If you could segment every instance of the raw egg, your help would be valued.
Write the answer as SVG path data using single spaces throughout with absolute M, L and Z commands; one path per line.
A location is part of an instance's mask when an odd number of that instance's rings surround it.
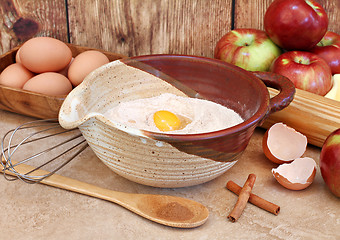
M 31 71 L 36 73 L 51 72 L 57 72 L 61 70 L 67 66 L 71 60 L 72 56 L 72 53 L 69 47 L 63 42 L 57 39 L 49 37 L 37 37 L 29 40 L 24 43 L 19 50 L 19 57 L 21 62 L 25 67 Z
M 154 122 L 157 128 L 162 131 L 171 131 L 180 129 L 181 123 L 180 119 L 173 113 L 169 111 L 164 110 L 160 110 L 160 111 L 155 112 L 153 116 Z
M 27 81 L 23 87 L 24 90 L 26 90 L 43 94 L 52 95 L 50 96 L 64 95 L 68 94 L 72 89 L 72 85 L 68 79 L 63 75 L 58 73 L 52 72 L 45 72 L 47 73 L 43 73 L 39 74 Z
M 79 85 L 88 74 L 97 68 L 105 64 L 109 63 L 109 61 L 108 57 L 104 54 L 98 51 L 94 50 L 90 50 L 79 54 L 74 59 L 68 70 L 68 77 L 71 82 L 73 86 L 75 86 Z
M 22 88 L 26 82 L 34 76 L 34 74 L 24 67 L 21 63 L 15 63 L 8 66 L 4 69 L 0 75 L 0 84 L 11 87 L 16 88 Z
M 308 157 L 298 158 L 294 160 L 294 161 L 290 163 L 286 163 L 281 165 L 277 168 L 272 169 L 273 176 L 281 185 L 288 189 L 293 190 L 301 190 L 307 188 L 313 182 L 316 172 L 316 163 L 313 159 Z
M 304 135 L 298 132 L 294 129 L 282 123 L 276 123 L 271 127 L 267 130 L 263 138 L 262 147 L 263 145 L 263 151 L 266 157 L 273 162 L 279 164 L 292 162 L 293 160 L 302 156 L 306 150 L 307 146 L 307 137 Z
M 169 93 L 160 94 L 162 95 L 146 98 L 136 99 L 131 101 L 121 102 L 107 111 L 104 115 L 112 121 L 127 126 L 148 131 L 161 133 L 165 132 L 168 134 L 192 134 L 216 131 L 237 125 L 244 120 L 234 111 L 219 104 L 206 100 L 179 96 Z

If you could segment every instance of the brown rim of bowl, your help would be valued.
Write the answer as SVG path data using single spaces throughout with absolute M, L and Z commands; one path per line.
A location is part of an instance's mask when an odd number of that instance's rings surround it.
M 241 123 L 231 127 L 224 129 L 216 131 L 204 133 L 190 134 L 173 134 L 161 133 L 153 132 L 145 130 L 141 130 L 145 135 L 155 139 L 161 140 L 174 141 L 191 141 L 208 139 L 226 136 L 236 134 L 244 131 L 259 123 L 264 118 L 265 118 L 269 111 L 269 93 L 265 84 L 258 78 L 254 74 L 234 65 L 215 59 L 204 57 L 190 55 L 170 54 L 156 54 L 154 55 L 145 55 L 127 58 L 123 59 L 123 63 L 128 63 L 129 59 L 136 60 L 146 60 L 152 58 L 164 59 L 172 57 L 172 62 L 179 58 L 188 60 L 191 62 L 199 61 L 203 62 L 216 64 L 221 66 L 227 69 L 247 76 L 251 79 L 258 82 L 259 87 L 262 92 L 263 101 L 261 101 L 261 104 L 255 114 L 246 120 Z

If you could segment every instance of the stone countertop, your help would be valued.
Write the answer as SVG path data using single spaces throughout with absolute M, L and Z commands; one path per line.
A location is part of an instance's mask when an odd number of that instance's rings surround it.
M 311 186 L 301 191 L 293 191 L 283 188 L 272 176 L 271 169 L 278 166 L 266 159 L 262 151 L 262 138 L 264 133 L 263 129 L 257 128 L 246 150 L 234 167 L 218 178 L 207 183 L 196 186 L 176 189 L 162 189 L 145 186 L 131 182 L 117 175 L 107 168 L 94 154 L 89 147 L 69 164 L 57 173 L 102 187 L 117 191 L 173 195 L 189 198 L 202 203 L 210 210 L 210 216 L 206 223 L 199 227 L 191 229 L 180 229 L 164 226 L 145 219 L 115 204 L 102 200 L 63 190 L 39 184 L 29 184 L 19 181 L 7 181 L 0 175 L 0 188 L 2 205 L 0 223 L 2 227 L 0 239 L 140 239 L 282 239 L 340 239 L 340 199 L 331 194 L 324 183 L 318 167 L 315 180 Z M 280 206 L 282 211 L 276 216 L 248 203 L 240 219 L 233 224 L 227 217 L 237 200 L 237 196 L 225 188 L 227 181 L 232 180 L 242 186 L 250 173 L 256 174 L 257 178 L 252 192 L 257 195 Z M 33 119 L 24 116 L 0 110 L 0 130 L 1 138 L 8 130 Z M 309 146 L 304 156 L 312 157 L 319 163 L 320 148 Z M 49 145 L 48 140 L 41 143 Z M 19 152 L 16 157 L 21 157 Z

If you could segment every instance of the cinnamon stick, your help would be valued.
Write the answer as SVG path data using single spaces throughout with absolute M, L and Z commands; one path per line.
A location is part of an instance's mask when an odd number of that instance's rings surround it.
M 233 209 L 229 215 L 228 216 L 228 220 L 229 218 L 232 222 L 236 222 L 241 215 L 249 199 L 251 192 L 252 189 L 256 179 L 256 175 L 254 174 L 249 174 L 247 179 L 244 185 L 240 191 L 238 199 Z
M 253 204 L 277 216 L 280 211 L 280 206 L 279 206 L 264 199 L 254 194 L 250 193 L 249 199 L 248 201 Z M 226 186 L 228 190 L 229 190 L 238 195 L 240 194 L 242 188 L 234 182 L 233 181 L 229 181 Z

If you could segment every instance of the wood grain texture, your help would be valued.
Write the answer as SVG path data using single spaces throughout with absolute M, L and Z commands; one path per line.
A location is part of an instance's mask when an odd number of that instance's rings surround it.
M 51 96 L 47 95 L 4 86 L 0 84 L 0 109 L 21 114 L 28 116 L 36 117 L 41 119 L 56 118 L 58 117 L 59 110 L 66 96 Z M 20 46 L 19 46 L 0 56 L 0 72 L 6 68 L 9 65 L 15 62 L 15 57 L 16 53 Z M 72 52 L 72 56 L 74 57 L 84 51 L 93 50 L 90 48 L 68 44 Z M 112 52 L 101 51 L 112 61 L 123 58 L 123 55 L 111 53 Z
M 296 93 L 294 99 L 288 107 L 272 114 L 267 118 L 262 127 L 267 128 L 278 122 L 282 122 L 302 133 L 307 137 L 309 143 L 319 147 L 321 147 L 327 136 L 332 132 L 340 127 L 340 102 L 326 98 L 309 92 L 298 89 L 296 89 Z M 270 96 L 274 96 L 278 91 L 269 88 Z
M 238 0 L 234 2 L 236 3 L 235 4 L 234 29 L 235 28 L 254 28 L 263 30 L 264 29 L 263 25 L 263 21 L 265 12 L 268 7 L 273 1 L 274 0 Z
M 127 0 L 107 1 L 97 0 L 89 2 L 85 4 L 81 1 L 69 0 L 69 7 L 70 40 L 73 44 L 95 47 L 131 56 L 147 54 L 168 53 L 191 54 L 212 57 L 215 45 L 219 38 L 231 28 L 231 18 L 232 0 L 205 1 L 189 0 L 181 1 L 171 0 L 149 1 Z M 80 12 L 87 17 L 79 17 Z
M 333 31 L 339 34 L 340 34 L 340 0 L 318 0 L 318 2 L 322 5 L 326 12 L 329 20 L 329 25 L 328 30 Z
M 3 54 L 28 39 L 35 36 L 48 36 L 56 38 L 68 43 L 67 31 L 66 8 L 64 0 L 41 0 L 37 1 L 33 0 L 1 0 L 0 13 L 0 54 Z
M 251 28 L 264 29 L 264 24 L 263 22 L 265 11 L 274 0 L 235 0 L 235 7 L 234 28 Z M 329 30 L 334 32 L 340 33 L 340 0 L 316 0 L 321 4 L 325 10 L 328 16 L 329 20 Z
M 162 194 L 160 195 L 150 194 L 130 193 L 115 191 L 84 182 L 71 178 L 56 174 L 54 174 L 46 178 L 42 179 L 40 183 L 50 186 L 82 194 L 115 203 L 145 218 L 163 225 L 180 228 L 192 228 L 197 227 L 205 223 L 209 216 L 209 211 L 205 206 L 198 202 L 186 198 Z M 28 176 L 34 179 L 38 179 L 42 176 L 51 174 L 50 172 L 24 164 L 18 164 L 15 168 L 16 173 L 23 175 L 28 175 L 25 173 L 32 173 Z M 16 176 L 16 174 L 11 171 L 5 171 L 5 173 L 12 176 Z M 16 166 L 16 161 L 11 164 Z M 1 161 L 5 162 L 4 157 Z
M 48 36 L 85 47 L 100 49 L 128 56 L 163 53 L 191 54 L 200 56 L 213 57 L 214 48 L 218 40 L 232 28 L 252 28 L 263 29 L 263 20 L 266 9 L 275 0 L 216 0 L 212 1 L 196 0 L 159 0 L 155 1 L 147 0 L 143 1 L 137 0 L 96 0 L 90 1 L 66 0 L 0 0 L 0 54 L 4 54 L 28 39 L 35 36 Z M 329 30 L 340 33 L 340 0 L 318 0 L 327 12 L 329 20 Z M 328 129 L 324 129 L 321 133 L 312 140 L 318 146 L 325 134 L 336 127 L 338 115 L 330 122 L 323 122 L 323 114 L 315 116 L 311 116 L 317 124 L 327 125 Z M 305 111 L 309 111 L 303 99 L 297 96 L 296 101 L 286 112 L 292 110 L 291 116 Z M 325 114 L 332 115 L 333 107 L 321 101 L 319 106 L 315 106 L 315 111 L 325 109 Z M 275 119 L 285 119 L 285 112 L 273 116 L 268 120 Z M 303 96 L 313 109 L 315 99 Z M 306 131 L 315 127 L 303 124 L 296 127 L 302 128 L 306 127 Z M 4 96 L 4 92 L 0 93 Z
M 213 50 L 218 40 L 232 28 L 232 12 L 233 5 L 232 0 L 217 0 L 213 1 L 193 0 L 166 0 L 150 1 L 128 0 L 100 0 L 86 1 L 71 0 L 67 1 L 61 0 L 2 0 L 0 7 L 0 54 L 3 54 L 32 36 L 49 36 L 57 38 L 63 41 L 89 47 L 101 49 L 130 56 L 147 54 L 168 53 L 193 54 L 202 56 L 213 57 Z M 234 28 L 249 27 L 263 29 L 263 18 L 267 8 L 273 0 L 235 0 L 234 8 Z M 340 33 L 340 0 L 318 0 L 326 10 L 329 18 L 329 30 Z M 70 34 L 70 39 L 68 39 L 68 30 Z

